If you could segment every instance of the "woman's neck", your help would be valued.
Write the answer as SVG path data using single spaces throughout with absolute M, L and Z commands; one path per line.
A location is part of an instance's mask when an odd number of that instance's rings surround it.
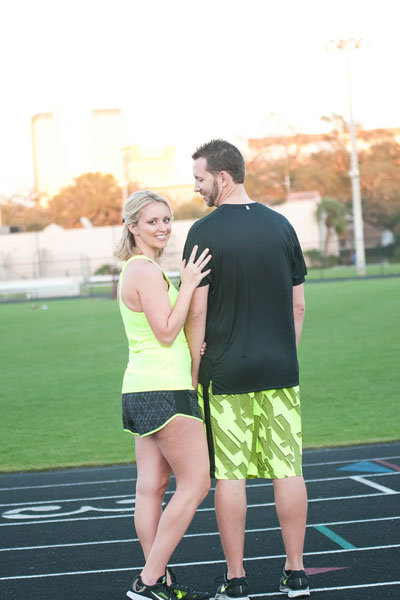
M 133 254 L 138 255 L 142 255 L 147 257 L 156 262 L 158 262 L 159 256 L 159 251 L 158 249 L 142 248 L 136 247 L 136 252 Z

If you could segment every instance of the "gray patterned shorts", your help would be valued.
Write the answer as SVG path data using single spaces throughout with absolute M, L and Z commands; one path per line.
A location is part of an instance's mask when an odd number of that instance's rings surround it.
M 148 391 L 122 394 L 122 416 L 124 429 L 136 435 L 145 436 L 156 432 L 169 423 L 172 418 L 177 415 L 182 415 L 202 420 L 202 414 L 198 402 L 197 396 L 194 390 L 171 390 L 169 391 Z

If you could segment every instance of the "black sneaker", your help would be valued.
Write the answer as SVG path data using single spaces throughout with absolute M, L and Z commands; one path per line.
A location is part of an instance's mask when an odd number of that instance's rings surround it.
M 127 590 L 127 596 L 133 600 L 141 600 L 145 599 L 158 600 L 171 600 L 171 595 L 167 585 L 165 575 L 159 578 L 155 585 L 146 585 L 143 583 L 140 574 L 132 581 L 132 590 Z
M 310 596 L 310 592 L 309 588 L 308 579 L 304 570 L 294 571 L 296 570 L 287 570 L 283 569 L 283 573 L 280 582 L 279 591 L 287 593 L 289 598 L 301 598 Z
M 227 600 L 231 599 L 240 600 L 249 600 L 248 594 L 249 590 L 248 582 L 246 577 L 228 579 L 226 574 L 221 577 L 216 579 L 216 582 L 223 581 L 223 583 L 219 586 L 215 595 L 215 600 Z
M 179 600 L 183 599 L 186 600 L 207 600 L 210 596 L 209 592 L 201 592 L 192 590 L 187 586 L 178 582 L 174 571 L 169 567 L 166 568 L 170 576 L 171 582 L 168 586 L 171 596 L 173 600 L 177 598 Z

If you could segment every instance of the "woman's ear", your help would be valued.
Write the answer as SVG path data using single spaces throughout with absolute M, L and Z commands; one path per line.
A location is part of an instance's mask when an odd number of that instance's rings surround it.
M 137 226 L 134 224 L 128 224 L 127 227 L 130 232 L 135 236 L 140 235 L 137 232 Z

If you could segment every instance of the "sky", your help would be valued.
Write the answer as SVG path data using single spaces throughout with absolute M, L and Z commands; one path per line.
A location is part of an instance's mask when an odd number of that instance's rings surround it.
M 73 105 L 87 109 L 123 108 L 128 124 L 128 143 L 149 147 L 176 146 L 182 177 L 191 180 L 191 154 L 196 146 L 211 138 L 223 137 L 240 145 L 246 138 L 288 134 L 291 130 L 309 132 L 324 131 L 321 115 L 340 114 L 348 118 L 348 94 L 344 53 L 328 42 L 351 37 L 366 40 L 352 56 L 352 83 L 354 118 L 366 128 L 400 126 L 400 88 L 397 65 L 400 54 L 400 4 L 398 0 L 109 0 L 0 0 L 0 194 L 8 195 L 33 186 L 32 144 L 30 118 L 37 113 L 52 112 Z

